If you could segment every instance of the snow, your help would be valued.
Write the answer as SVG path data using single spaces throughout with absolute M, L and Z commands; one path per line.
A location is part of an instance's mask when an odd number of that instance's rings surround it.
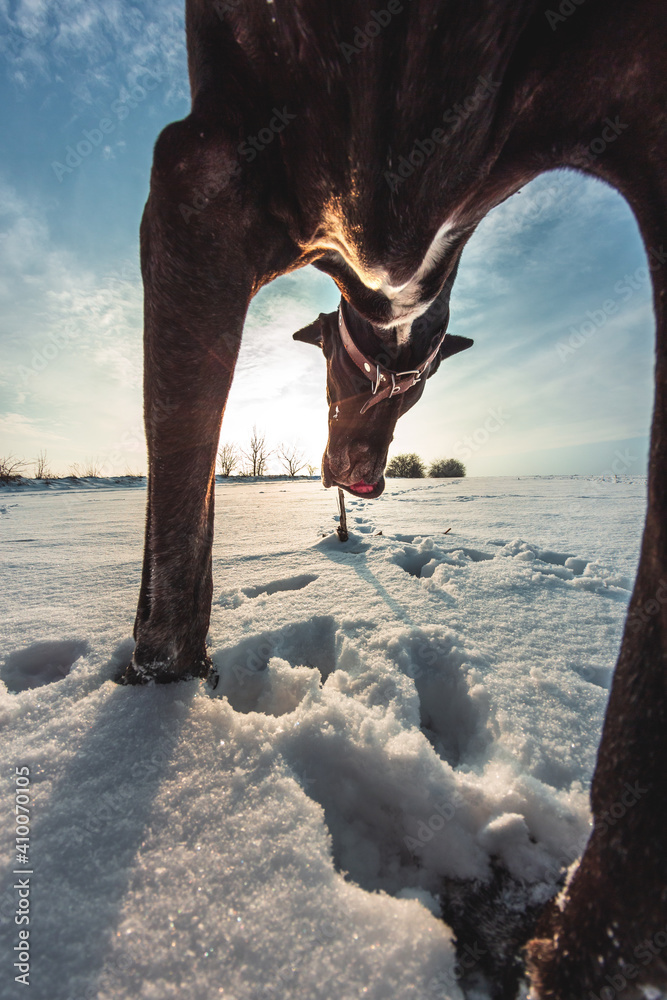
M 486 997 L 497 912 L 509 928 L 556 893 L 589 833 L 588 791 L 609 685 L 636 566 L 645 506 L 645 479 L 555 478 L 391 481 L 379 501 L 347 500 L 349 542 L 336 538 L 335 495 L 311 481 L 218 482 L 211 653 L 221 678 L 216 689 L 195 681 L 166 687 L 121 688 L 111 681 L 132 654 L 131 625 L 139 584 L 145 491 L 113 481 L 64 489 L 12 488 L 0 492 L 0 543 L 5 581 L 0 642 L 0 717 L 6 737 L 2 744 L 2 848 L 6 862 L 0 887 L 0 935 L 9 952 L 17 942 L 14 837 L 14 767 L 30 767 L 31 996 L 48 1000 L 145 1000 L 384 999 L 433 1000 Z M 1 996 L 20 996 L 22 988 L 5 970 Z

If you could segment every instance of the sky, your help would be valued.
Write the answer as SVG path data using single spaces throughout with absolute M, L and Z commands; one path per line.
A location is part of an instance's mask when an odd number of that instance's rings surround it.
M 126 0 L 0 0 L 0 110 L 3 140 L 0 177 L 0 452 L 30 461 L 45 449 L 51 470 L 62 474 L 94 464 L 106 476 L 146 470 L 141 388 L 142 293 L 138 262 L 138 226 L 147 194 L 153 142 L 163 126 L 188 114 L 189 101 L 182 7 L 171 2 L 131 3 Z M 624 200 L 609 187 L 571 172 L 556 172 L 540 177 L 487 216 L 465 249 L 452 299 L 450 331 L 475 339 L 475 347 L 442 365 L 417 406 L 400 421 L 390 453 L 417 452 L 427 462 L 446 456 L 462 459 L 470 475 L 645 474 L 651 411 L 654 326 L 649 274 L 636 222 Z M 290 334 L 339 302 L 335 283 L 310 267 L 263 288 L 252 304 L 220 440 L 244 446 L 255 424 L 271 446 L 294 445 L 318 468 L 326 440 L 325 365 L 318 349 L 292 341 Z

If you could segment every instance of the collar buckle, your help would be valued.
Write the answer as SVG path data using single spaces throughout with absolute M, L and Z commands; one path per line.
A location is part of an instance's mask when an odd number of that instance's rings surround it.
M 446 327 L 442 332 L 435 346 L 429 355 L 419 368 L 402 372 L 394 372 L 387 369 L 382 369 L 379 363 L 371 361 L 355 344 L 344 321 L 341 302 L 338 312 L 338 323 L 342 344 L 347 354 L 357 367 L 371 382 L 370 397 L 359 412 L 364 413 L 371 406 L 383 399 L 406 391 L 422 380 L 436 356 L 446 334 Z M 391 386 L 387 381 L 391 375 Z M 382 389 L 380 383 L 387 383 Z M 371 373 L 375 366 L 375 375 Z M 411 381 L 407 381 L 411 375 Z

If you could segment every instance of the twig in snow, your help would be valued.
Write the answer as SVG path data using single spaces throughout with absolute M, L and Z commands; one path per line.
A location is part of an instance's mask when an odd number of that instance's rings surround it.
M 341 542 L 344 542 L 348 540 L 348 534 L 346 520 L 346 516 L 343 490 L 339 488 L 338 491 L 338 503 L 340 515 L 340 520 L 336 531 Z

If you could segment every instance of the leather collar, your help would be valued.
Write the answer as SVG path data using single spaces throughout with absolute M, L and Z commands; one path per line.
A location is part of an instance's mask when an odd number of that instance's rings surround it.
M 446 336 L 446 326 L 427 358 L 416 369 L 400 372 L 393 371 L 374 361 L 362 352 L 354 342 L 343 317 L 342 306 L 338 307 L 338 325 L 342 343 L 350 359 L 372 384 L 371 395 L 360 410 L 361 414 L 365 413 L 369 408 L 385 398 L 404 393 L 421 380 L 436 357 Z

